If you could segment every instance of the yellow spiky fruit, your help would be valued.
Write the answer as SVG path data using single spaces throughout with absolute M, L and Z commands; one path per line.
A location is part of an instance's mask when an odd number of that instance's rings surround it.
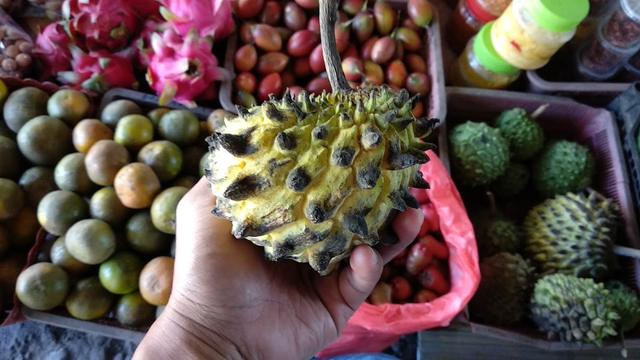
M 435 121 L 415 119 L 410 112 L 415 101 L 406 91 L 396 93 L 387 88 L 371 88 L 316 96 L 302 93 L 295 100 L 287 93 L 282 100 L 272 99 L 260 106 L 239 110 L 240 116 L 226 121 L 209 140 L 210 152 L 207 174 L 217 202 L 214 214 L 233 222 L 233 235 L 238 238 L 245 238 L 265 248 L 266 257 L 275 260 L 285 258 L 308 263 L 321 274 L 328 274 L 340 260 L 348 256 L 352 248 L 360 244 L 376 245 L 383 239 L 384 226 L 393 210 L 404 211 L 408 206 L 417 207 L 417 202 L 408 192 L 408 187 L 427 187 L 418 168 L 428 160 L 424 152 L 430 145 L 420 142 L 417 132 L 423 135 L 433 128 Z

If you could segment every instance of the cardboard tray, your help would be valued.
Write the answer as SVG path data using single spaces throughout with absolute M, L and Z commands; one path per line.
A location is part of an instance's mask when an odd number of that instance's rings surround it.
M 442 58 L 442 48 L 441 25 L 437 12 L 434 16 L 432 24 L 426 30 L 426 37 L 424 41 L 427 45 L 425 56 L 429 68 L 428 72 L 431 82 L 431 91 L 427 99 L 424 99 L 427 111 L 426 112 L 428 118 L 436 118 L 444 121 L 447 111 L 444 68 Z M 221 85 L 219 98 L 222 106 L 225 110 L 234 113 L 238 113 L 233 102 L 233 81 L 228 81 Z M 237 48 L 238 39 L 236 33 L 229 39 L 225 59 L 225 68 L 235 75 L 234 60 L 234 55 Z M 396 9 L 405 9 L 407 0 L 388 0 Z
M 534 93 L 570 97 L 586 103 L 601 106 L 607 104 L 631 85 L 631 83 L 611 82 L 576 82 L 554 81 L 544 78 L 540 71 L 527 71 L 528 87 L 528 91 Z
M 597 190 L 613 200 L 620 206 L 627 243 L 619 243 L 636 249 L 640 248 L 640 235 L 631 190 L 631 184 L 625 165 L 622 146 L 618 133 L 618 128 L 611 113 L 606 110 L 590 107 L 565 98 L 511 92 L 460 88 L 447 88 L 449 115 L 446 122 L 442 124 L 439 141 L 441 159 L 448 158 L 447 128 L 467 120 L 486 121 L 493 119 L 501 112 L 518 106 L 532 112 L 544 104 L 550 105 L 538 120 L 548 134 L 576 141 L 588 146 L 596 156 L 598 177 L 593 186 Z M 473 332 L 554 351 L 577 350 L 595 347 L 547 340 L 545 336 L 530 326 L 517 328 L 504 328 L 475 323 L 467 317 L 467 324 Z M 629 333 L 624 345 L 628 347 L 640 347 L 640 335 Z M 637 280 L 634 270 L 637 274 L 640 265 L 639 261 L 629 262 L 629 280 Z M 620 347 L 618 340 L 612 339 L 617 345 L 610 345 Z
M 147 329 L 145 328 L 130 328 L 119 325 L 115 320 L 107 318 L 101 319 L 94 321 L 83 321 L 69 317 L 64 310 L 58 309 L 48 312 L 36 311 L 23 306 L 17 305 L 12 312 L 12 316 L 18 319 L 22 318 L 38 322 L 75 330 L 123 340 L 137 342 L 141 341 Z M 142 93 L 136 91 L 125 89 L 112 89 L 104 95 L 100 107 L 100 111 L 109 103 L 115 100 L 124 99 L 132 100 L 144 109 L 150 109 L 158 106 L 158 97 L 154 95 Z M 48 240 L 46 232 L 41 229 L 34 245 L 29 254 L 27 265 L 35 263 L 38 255 Z M 212 110 L 201 107 L 188 109 L 194 113 L 200 120 L 206 120 Z M 167 107 L 174 109 L 185 109 L 185 107 L 175 102 L 171 102 Z

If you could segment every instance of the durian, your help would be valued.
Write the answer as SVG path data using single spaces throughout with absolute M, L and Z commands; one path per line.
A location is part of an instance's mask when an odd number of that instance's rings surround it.
M 580 194 L 572 193 L 547 200 L 530 211 L 524 222 L 524 227 L 526 242 L 526 251 L 540 272 L 544 274 L 559 273 L 574 275 L 580 277 L 589 277 L 598 280 L 607 276 L 612 258 L 612 251 L 617 228 L 617 206 L 610 200 L 590 189 Z
M 508 166 L 510 157 L 508 145 L 498 130 L 491 127 L 485 123 L 467 122 L 454 127 L 449 136 L 451 159 L 455 177 L 463 184 L 472 187 L 487 185 L 503 175 Z
M 522 250 L 523 236 L 521 229 L 512 221 L 500 216 L 494 216 L 482 215 L 475 221 L 478 246 L 481 257 L 487 257 L 500 252 L 505 252 L 516 253 Z
M 528 185 L 530 178 L 530 172 L 527 166 L 517 163 L 511 163 L 503 175 L 501 176 L 490 185 L 491 189 L 496 196 L 502 198 L 509 198 L 520 194 Z
M 617 335 L 617 329 L 620 316 L 615 310 L 614 304 L 609 293 L 602 284 L 595 283 L 592 279 L 578 278 L 574 276 L 561 274 L 552 274 L 544 277 L 537 282 L 534 289 L 530 306 L 532 320 L 536 323 L 540 330 L 546 332 L 550 339 L 558 339 L 567 342 L 589 343 L 601 346 L 603 340 L 608 337 Z
M 481 282 L 477 291 L 470 303 L 471 316 L 489 324 L 500 325 L 510 325 L 518 322 L 524 318 L 527 313 L 533 279 L 533 268 L 519 255 L 502 252 L 485 259 L 480 263 Z
M 595 161 L 589 149 L 577 143 L 562 140 L 553 142 L 546 146 L 540 156 L 533 165 L 533 184 L 537 191 L 544 197 L 552 197 L 556 195 L 563 195 L 570 192 L 579 192 L 591 186 L 595 170 Z
M 209 181 L 217 202 L 214 213 L 233 222 L 233 236 L 247 239 L 265 248 L 266 255 L 273 260 L 286 258 L 309 263 L 318 272 L 326 274 L 358 244 L 376 245 L 383 236 L 380 231 L 392 212 L 419 206 L 408 190 L 409 186 L 424 188 L 428 186 L 417 169 L 428 160 L 424 152 L 430 146 L 420 142 L 414 131 L 415 120 L 411 113 L 414 101 L 406 91 L 394 92 L 387 88 L 368 88 L 354 91 L 315 96 L 302 93 L 295 100 L 287 93 L 282 100 L 272 99 L 260 106 L 240 110 L 240 116 L 225 122 L 210 139 Z M 419 119 L 417 129 L 431 129 L 435 123 Z
M 606 283 L 606 288 L 610 291 L 610 296 L 614 304 L 616 311 L 621 317 L 619 328 L 622 332 L 627 332 L 632 330 L 637 326 L 640 321 L 640 300 L 638 297 L 637 292 L 619 281 L 610 281 Z
M 534 120 L 529 117 L 526 111 L 520 108 L 516 108 L 504 112 L 496 119 L 496 128 L 499 129 L 502 135 L 508 142 L 513 160 L 520 161 L 528 160 L 535 156 L 543 148 L 545 140 L 544 132 L 541 126 Z

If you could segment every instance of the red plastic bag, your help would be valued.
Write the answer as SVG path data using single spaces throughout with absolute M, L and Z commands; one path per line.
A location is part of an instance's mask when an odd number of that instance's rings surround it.
M 477 289 L 480 279 L 480 275 L 476 241 L 473 229 L 460 195 L 447 170 L 434 152 L 428 151 L 428 155 L 431 160 L 420 169 L 431 187 L 427 192 L 430 200 L 434 205 L 439 216 L 441 233 L 450 251 L 449 268 L 450 266 L 451 292 L 429 303 L 417 304 L 388 304 L 377 306 L 365 303 L 358 309 L 348 323 L 340 338 L 317 356 L 324 358 L 350 353 L 379 352 L 395 342 L 402 335 L 435 328 L 448 326 L 453 319 L 464 309 Z

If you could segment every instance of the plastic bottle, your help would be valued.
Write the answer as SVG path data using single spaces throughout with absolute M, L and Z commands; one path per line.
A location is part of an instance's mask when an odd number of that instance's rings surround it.
M 495 23 L 492 32 L 492 39 L 497 52 L 510 64 L 521 69 L 532 70 L 543 67 L 558 50 L 574 36 L 576 28 L 589 12 L 589 0 L 514 0 Z
M 492 89 L 504 89 L 517 80 L 521 73 L 519 69 L 512 66 L 500 57 L 493 46 L 491 36 L 491 30 L 494 23 L 492 22 L 482 27 L 479 33 L 471 39 L 463 52 L 454 65 L 452 73 L 452 81 L 453 85 Z
M 636 0 L 619 0 L 618 5 L 604 24 L 603 33 L 604 38 L 615 47 L 623 49 L 635 48 L 640 42 L 640 1 Z
M 457 5 L 451 16 L 448 32 L 449 42 L 452 47 L 455 51 L 461 51 L 470 39 L 487 23 L 494 20 L 501 15 L 511 2 L 511 0 L 459 0 Z

